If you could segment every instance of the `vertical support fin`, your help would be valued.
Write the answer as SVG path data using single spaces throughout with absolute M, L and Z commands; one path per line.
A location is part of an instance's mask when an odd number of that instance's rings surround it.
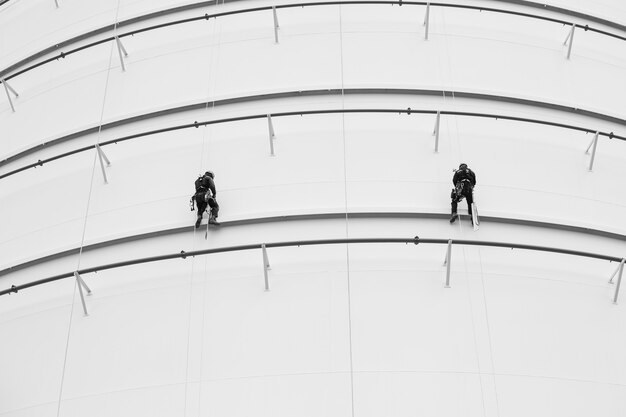
M 56 9 L 57 8 L 59 8 L 59 4 L 58 0 L 54 0 L 55 2 Z
M 11 107 L 12 111 L 15 112 L 15 108 L 12 100 L 10 94 L 10 92 L 14 94 L 16 98 L 19 96 L 17 92 L 9 85 L 5 79 L 0 79 L 0 81 L 3 85 L 9 102 Z
M 429 32 L 429 22 L 430 6 L 430 2 L 427 2 L 425 17 L 424 21 L 423 26 L 425 26 L 425 35 L 424 39 L 427 40 L 428 40 Z
M 19 95 L 13 87 L 9 84 L 8 83 L 5 79 L 2 79 L 2 83 L 5 84 L 6 88 L 13 94 L 14 94 L 16 98 L 20 96 Z
M 567 43 L 572 33 L 572 32 L 571 28 L 567 35 L 563 43 L 564 46 L 568 44 Z
M 275 156 L 274 149 L 273 141 L 275 136 L 275 132 L 273 126 L 273 125 L 270 113 L 267 116 L 269 134 L 269 138 L 270 150 L 271 156 Z
M 125 71 L 124 56 L 128 56 L 128 54 L 126 50 L 118 36 L 115 36 L 115 40 L 117 45 L 118 53 L 122 69 L 122 71 Z
M 592 171 L 596 153 L 597 146 L 598 142 L 599 133 L 598 130 L 595 134 L 594 139 L 592 143 L 593 145 L 591 158 L 589 168 L 590 169 L 587 170 Z M 587 150 L 587 154 L 588 152 L 588 151 L 589 147 Z
M 566 45 L 569 39 L 569 44 L 568 48 L 567 57 L 568 61 L 570 59 L 571 53 L 574 37 L 574 33 L 576 26 L 576 24 L 572 24 L 572 26 L 570 32 L 567 37 L 564 43 L 564 45 Z
M 266 246 L 264 243 L 261 245 L 262 249 L 263 261 L 264 275 L 265 287 L 265 291 L 269 291 L 269 285 L 268 270 L 272 268 L 270 268 L 269 260 L 267 254 Z
M 452 239 L 448 240 L 448 248 L 447 250 L 445 263 L 446 265 L 446 277 L 445 288 L 450 288 L 450 273 L 451 261 Z
M 435 135 L 435 153 L 438 153 L 439 138 L 440 124 L 440 111 L 437 111 L 437 114 L 433 135 Z
M 103 158 L 106 160 L 107 165 L 110 165 L 110 162 L 98 144 L 97 143 L 95 147 L 98 154 L 100 164 L 102 173 L 104 178 L 105 184 L 108 184 L 108 180 L 106 174 Z
M 609 280 L 610 285 L 611 284 L 613 283 L 613 279 L 620 269 L 626 260 L 626 259 L 622 259 L 620 263 L 617 267 L 616 269 L 611 276 Z
M 87 295 L 91 295 L 91 291 L 90 289 L 77 271 L 75 271 L 74 274 L 78 287 L 85 316 L 88 316 L 88 312 L 86 306 L 85 298 L 84 297 L 83 288 L 87 291 Z
M 276 6 L 272 6 L 273 15 L 274 25 L 275 43 L 278 44 L 279 42 L 278 37 L 278 33 L 279 25 L 277 15 Z
M 595 140 L 595 139 L 599 133 L 600 132 L 596 132 L 596 136 L 594 136 L 594 137 L 591 141 L 586 149 L 585 154 L 589 154 L 589 151 Z
M 108 167 L 109 166 L 112 164 L 102 149 L 98 143 L 96 146 L 98 150 L 98 151 L 104 159 Z
M 614 304 L 617 304 L 618 297 L 621 284 L 625 260 L 626 259 L 622 259 L 620 263 L 618 277 L 615 290 L 613 301 Z
M 128 55 L 128 53 L 121 40 L 118 35 L 117 37 L 116 35 L 116 41 L 119 48 L 120 48 L 126 58 Z

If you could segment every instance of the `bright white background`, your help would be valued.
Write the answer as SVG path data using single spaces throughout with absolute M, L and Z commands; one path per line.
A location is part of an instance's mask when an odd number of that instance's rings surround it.
M 68 279 L 0 298 L 0 416 L 168 415 L 294 415 L 579 416 L 596 415 L 619 416 L 626 414 L 626 310 L 611 303 L 614 287 L 607 282 L 616 264 L 554 254 L 455 246 L 452 263 L 452 289 L 443 288 L 445 246 L 343 245 L 270 250 L 271 291 L 265 293 L 259 250 L 141 265 L 85 276 L 94 294 L 86 300 L 90 315 L 83 317 L 79 294 Z M 94 151 L 83 152 L 0 180 L 0 265 L 2 269 L 63 250 L 135 234 L 188 225 L 189 233 L 131 243 L 56 260 L 0 277 L 1 288 L 92 265 L 183 250 L 285 240 L 355 237 L 428 237 L 520 242 L 625 256 L 625 242 L 576 233 L 487 222 L 475 233 L 466 220 L 451 226 L 446 220 L 384 218 L 287 221 L 229 227 L 229 221 L 316 213 L 448 213 L 452 170 L 464 161 L 477 172 L 476 199 L 482 215 L 590 228 L 625 235 L 623 180 L 626 143 L 601 137 L 592 173 L 585 152 L 593 134 L 516 122 L 451 116 L 442 118 L 438 153 L 434 153 L 434 115 L 336 114 L 274 118 L 276 156 L 270 156 L 266 119 L 260 119 L 164 133 L 103 147 L 112 164 L 105 185 Z M 124 73 L 111 42 L 15 77 L 10 83 L 20 94 L 13 113 L 5 97 L 0 100 L 0 157 L 4 158 L 47 141 L 100 124 L 186 104 L 264 94 L 319 89 L 376 88 L 454 90 L 536 100 L 624 118 L 620 99 L 626 92 L 626 43 L 577 30 L 571 60 L 565 60 L 567 27 L 511 16 L 450 9 L 431 9 L 429 41 L 423 40 L 424 7 L 372 6 L 300 7 L 279 11 L 280 43 L 275 45 L 271 12 L 250 13 L 148 32 L 123 40 L 129 55 Z M 384 108 L 475 111 L 537 118 L 623 134 L 625 126 L 565 112 L 492 101 L 389 93 L 257 100 L 150 119 L 78 138 L 0 166 L 0 173 L 67 151 L 136 132 L 204 120 L 286 111 L 352 108 Z M 53 1 L 13 0 L 0 9 L 0 61 L 4 67 L 53 43 L 115 21 L 178 4 L 160 2 L 100 2 L 93 7 L 67 0 L 56 10 Z M 195 175 L 208 169 L 215 171 L 223 229 L 193 232 L 188 203 Z M 566 7 L 618 20 L 625 8 L 618 2 L 577 2 Z M 532 13 L 539 11 L 495 2 L 482 3 Z M 233 9 L 267 4 L 241 1 L 224 6 Z

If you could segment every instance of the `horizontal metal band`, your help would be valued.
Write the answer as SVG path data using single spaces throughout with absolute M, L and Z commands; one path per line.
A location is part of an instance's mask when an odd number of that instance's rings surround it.
M 378 219 L 382 218 L 389 219 L 397 218 L 406 219 L 422 219 L 447 220 L 450 215 L 438 213 L 381 212 L 362 212 L 358 213 L 327 213 L 257 218 L 221 222 L 220 228 L 260 224 L 274 222 L 297 221 L 334 220 L 341 219 Z M 126 243 L 159 237 L 193 232 L 194 225 L 159 230 L 152 232 L 115 239 L 84 246 L 66 250 L 7 268 L 0 271 L 0 277 L 14 272 L 53 260 L 76 254 Z M 609 232 L 597 229 L 593 229 L 561 224 L 519 219 L 487 216 L 481 216 L 481 223 L 498 223 L 540 228 L 546 228 L 603 237 L 626 242 L 626 235 Z M 593 254 L 588 255 L 603 260 L 618 261 L 622 258 Z M 587 252 L 570 251 L 563 249 L 563 253 L 582 254 Z M 519 248 L 525 248 L 526 245 L 517 244 Z M 441 239 L 441 241 L 447 243 L 448 239 Z M 82 270 L 78 273 L 93 271 Z M 506 248 L 512 244 L 504 244 Z M 271 247 L 269 243 L 265 246 Z
M 619 35 L 576 22 L 569 21 L 533 14 L 495 8 L 457 4 L 432 2 L 375 0 L 368 1 L 356 0 L 346 0 L 342 1 L 328 1 L 297 3 L 251 8 L 211 14 L 206 14 L 196 17 L 176 20 L 123 33 L 116 35 L 120 38 L 175 25 L 187 23 L 232 15 L 277 9 L 320 6 L 347 5 L 390 5 L 425 6 L 462 9 L 484 11 L 518 16 L 546 21 L 563 25 L 577 25 L 583 30 L 597 33 L 620 40 L 626 41 L 626 36 Z M 110 36 L 64 52 L 60 51 L 58 56 L 50 57 L 13 73 L 17 69 L 46 55 L 57 53 L 60 49 L 80 41 L 130 25 L 154 18 L 194 9 L 216 5 L 216 1 L 210 1 L 172 8 L 123 21 L 116 24 L 108 25 L 54 45 L 36 53 L 0 71 L 0 77 L 8 80 L 46 64 L 66 57 L 86 49 L 114 40 L 116 36 Z M 585 14 L 558 7 L 541 7 L 536 3 L 521 1 L 506 0 L 506 2 L 568 15 L 624 30 L 625 26 Z
M 521 249 L 555 253 L 586 257 L 614 262 L 621 262 L 622 258 L 587 252 L 551 247 L 504 242 L 500 242 L 454 239 L 433 239 L 429 238 L 423 239 L 416 236 L 412 238 L 357 238 L 289 241 L 269 243 L 261 243 L 199 250 L 187 252 L 183 250 L 179 253 L 140 258 L 120 262 L 101 265 L 61 274 L 17 286 L 13 285 L 8 289 L 0 291 L 0 295 L 15 293 L 21 290 L 66 278 L 75 277 L 75 274 L 83 274 L 147 263 L 180 258 L 184 259 L 190 257 L 220 253 L 258 249 L 282 247 L 339 244 L 384 243 L 427 244 L 463 245 L 493 247 L 503 247 L 513 249 Z
M 100 131 L 162 116 L 212 107 L 255 101 L 303 97 L 308 96 L 374 94 L 431 96 L 452 97 L 511 103 L 566 112 L 582 116 L 591 117 L 626 126 L 626 120 L 603 114 L 550 103 L 512 97 L 453 91 L 404 89 L 338 89 L 308 90 L 240 97 L 210 102 L 204 102 L 167 109 L 115 121 L 86 129 L 48 141 L 10 156 L 0 162 L 0 167 L 43 149 L 77 138 Z M 599 131 L 599 135 L 620 140 L 626 140 L 626 136 L 600 130 L 593 127 L 584 127 L 538 119 L 526 118 L 501 114 L 424 109 L 392 109 L 388 108 L 364 109 L 308 110 L 272 113 L 272 117 L 312 114 L 347 113 L 395 113 L 418 114 L 436 114 L 460 116 L 492 118 L 539 124 L 591 133 Z M 121 137 L 98 143 L 102 146 L 157 134 L 200 126 L 264 118 L 267 114 L 260 114 L 182 124 Z M 16 174 L 27 169 L 39 167 L 46 163 L 95 148 L 96 145 L 90 145 L 29 164 L 0 175 L 0 179 Z

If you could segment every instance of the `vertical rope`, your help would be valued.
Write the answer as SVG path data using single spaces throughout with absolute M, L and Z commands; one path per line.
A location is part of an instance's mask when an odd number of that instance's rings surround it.
M 351 409 L 351 413 L 352 417 L 355 415 L 354 393 L 354 375 L 353 356 L 352 333 L 351 295 L 350 256 L 349 244 L 346 244 L 346 268 L 347 290 L 348 314 L 349 357 L 350 375 Z M 349 236 L 348 203 L 347 164 L 347 152 L 345 122 L 345 111 L 342 111 L 342 129 L 343 151 L 344 181 L 345 227 L 345 233 L 347 239 Z M 345 110 L 345 90 L 344 69 L 343 36 L 342 5 L 339 5 L 339 28 L 340 46 L 341 92 L 342 110 Z
M 467 294 L 470 307 L 470 316 L 472 327 L 472 331 L 478 369 L 478 375 L 481 393 L 481 398 L 483 413 L 483 415 L 486 415 L 485 395 L 485 390 L 482 378 L 482 372 L 479 354 L 478 351 L 478 340 L 476 332 L 476 327 L 474 319 L 473 306 L 469 274 L 467 260 L 467 254 L 468 248 L 462 247 L 464 270 L 465 268 L 465 274 L 468 284 L 468 289 Z M 463 158 L 464 153 L 462 145 L 459 138 L 458 116 L 454 116 L 454 121 L 456 134 L 455 139 L 456 148 L 460 158 Z M 445 34 L 443 36 L 446 54 L 448 68 L 454 68 L 451 61 L 451 57 L 448 38 Z M 452 96 L 452 101 L 453 107 L 455 107 L 454 84 L 454 76 L 451 72 L 450 79 L 450 83 L 454 87 L 449 90 L 453 91 Z M 444 28 L 446 27 L 445 14 L 443 10 L 441 12 L 442 21 Z M 459 217 L 458 223 L 461 233 L 463 230 L 462 222 Z M 450 117 L 446 117 L 447 126 L 449 126 L 449 121 Z M 444 92 L 444 103 L 446 99 Z
M 212 76 L 211 68 L 218 68 L 221 45 L 221 22 L 215 18 L 215 23 L 213 27 L 212 39 L 217 39 L 217 42 L 211 46 L 211 52 L 209 62 L 209 81 L 207 87 L 205 111 L 208 111 L 210 105 L 213 111 L 215 107 L 215 100 L 210 100 L 211 94 L 215 87 L 217 77 Z M 204 308 L 206 297 L 206 281 L 208 262 L 208 257 L 204 257 L 204 273 L 202 283 L 202 291 L 200 299 L 202 312 L 200 327 L 200 355 L 198 368 L 200 371 L 197 404 L 198 414 L 201 415 L 202 399 L 202 369 L 204 357 L 204 327 L 206 314 Z M 202 149 L 199 162 L 201 170 L 204 163 L 204 156 L 206 145 L 207 137 L 214 127 L 212 125 L 206 126 L 202 136 Z M 185 378 L 185 417 L 187 414 L 188 368 L 186 369 Z M 194 229 L 194 249 L 196 240 L 195 233 L 198 229 Z M 220 6 L 220 0 L 216 0 L 216 6 Z M 192 291 L 193 285 L 193 280 L 190 284 L 190 291 Z M 188 355 L 189 353 L 189 334 L 188 336 Z M 190 361 L 187 359 L 187 368 Z M 222 0 L 222 6 L 225 0 Z
M 68 329 L 66 339 L 66 343 L 64 355 L 63 365 L 61 378 L 58 398 L 57 405 L 57 412 L 56 416 L 59 417 L 60 413 L 62 396 L 64 384 L 65 373 L 67 361 L 68 351 L 70 339 L 71 331 L 71 325 L 73 318 L 74 309 L 77 285 L 81 285 L 75 281 L 74 288 L 70 310 Z
M 442 89 L 443 100 L 445 104 L 447 100 L 445 92 L 447 90 L 446 83 L 452 93 L 452 104 L 454 108 L 456 106 L 455 97 L 454 75 L 451 70 L 449 82 L 447 83 L 442 79 L 443 88 Z M 462 145 L 459 139 L 458 116 L 454 116 L 454 124 L 456 133 L 455 140 L 459 158 L 463 159 L 464 153 Z M 448 38 L 445 34 L 443 37 L 442 35 L 445 47 L 445 55 L 447 63 L 447 68 L 451 69 L 455 68 L 452 64 Z M 443 9 L 441 11 L 441 18 L 444 29 L 446 26 L 445 13 Z M 446 125 L 448 128 L 448 132 L 451 132 L 450 123 L 451 115 L 446 118 Z M 442 74 L 445 74 L 445 71 L 441 71 Z
M 189 359 L 190 341 L 191 327 L 192 307 L 193 285 L 193 278 L 195 271 L 195 256 L 191 261 L 191 273 L 189 283 L 189 310 L 187 336 L 187 357 L 185 373 L 185 385 L 184 416 L 187 416 L 187 399 L 189 379 Z M 201 136 L 202 140 L 198 164 L 200 173 L 203 173 L 204 157 L 205 151 L 207 147 L 207 143 L 208 130 L 212 129 L 212 125 L 208 126 L 204 126 Z M 209 80 L 206 93 L 206 101 L 204 109 L 206 112 L 210 106 L 211 82 L 216 80 L 211 80 L 211 70 L 208 75 Z M 192 243 L 193 250 L 196 249 L 197 238 L 196 238 L 199 228 L 194 228 Z M 209 68 L 213 60 L 214 51 L 212 46 L 209 61 Z M 217 27 L 218 23 L 216 18 L 212 36 L 215 37 Z M 207 260 L 205 256 L 204 268 L 204 272 L 206 276 Z M 215 101 L 212 101 L 212 109 L 215 105 Z M 200 407 L 200 395 L 197 402 Z M 197 215 L 204 215 L 198 211 Z M 203 287 L 203 299 L 204 297 L 204 285 Z M 219 5 L 219 0 L 215 5 Z M 204 311 L 203 313 L 203 322 L 204 320 Z
M 80 285 L 75 280 L 70 312 L 64 356 L 60 386 L 57 404 L 57 417 L 60 417 L 61 406 L 69 348 L 76 295 L 77 286 Z M 93 183 L 96 170 L 97 154 L 97 148 L 94 147 L 94 154 L 92 164 L 92 168 L 89 191 L 87 201 L 84 218 L 80 245 L 77 262 L 76 270 L 79 270 L 81 262 L 86 232 L 87 222 L 93 190 Z M 100 143 L 100 137 L 104 115 L 110 76 L 112 60 L 114 48 L 114 43 L 111 43 L 103 97 L 101 108 L 98 132 L 96 139 L 96 144 Z M 117 28 L 120 3 L 121 0 L 118 0 L 116 8 L 114 30 Z
M 443 62 L 443 54 L 437 54 L 440 74 L 445 74 L 445 67 L 452 68 L 450 60 L 450 55 L 448 51 L 448 45 L 447 38 L 444 34 L 442 38 L 445 45 L 446 52 L 445 57 L 446 63 Z M 446 91 L 451 90 L 453 93 L 453 104 L 455 99 L 454 92 L 454 87 L 450 87 L 442 75 L 441 81 L 442 101 L 445 105 L 447 101 Z M 450 130 L 450 117 L 448 116 L 444 118 L 448 133 Z M 454 147 L 452 141 L 448 142 L 448 148 L 450 152 L 454 152 Z M 463 232 L 463 227 L 459 217 L 458 225 L 459 231 Z M 442 23 L 445 29 L 445 17 L 442 11 Z M 458 139 L 458 125 L 457 128 L 457 148 L 459 148 Z M 448 179 L 446 179 L 446 184 L 449 184 Z M 440 141 L 440 146 L 442 145 Z

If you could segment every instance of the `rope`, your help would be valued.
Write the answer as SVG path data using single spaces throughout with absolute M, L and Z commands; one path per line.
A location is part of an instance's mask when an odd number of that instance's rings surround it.
M 205 315 L 206 281 L 208 262 L 208 256 L 204 260 L 204 271 L 202 283 L 202 293 L 201 298 L 202 314 L 200 332 L 200 348 L 199 369 L 200 374 L 199 379 L 203 381 L 202 372 L 202 366 L 204 358 L 204 331 Z M 211 47 L 211 53 L 209 62 L 210 66 L 218 67 L 220 54 L 221 42 L 221 25 L 216 18 L 213 28 L 212 38 L 217 40 L 215 47 Z M 211 102 L 211 109 L 215 110 L 215 100 L 210 101 L 211 93 L 215 88 L 217 77 L 210 76 L 218 71 L 209 71 L 209 80 L 207 88 L 205 111 L 208 111 Z M 211 126 L 205 126 L 202 135 L 202 145 L 200 159 L 200 172 L 202 172 L 204 163 L 204 157 L 207 138 L 214 128 L 211 124 Z M 189 364 L 189 335 L 191 324 L 191 294 L 193 290 L 193 270 L 190 282 L 190 307 L 187 354 L 187 369 Z M 184 417 L 187 413 L 188 369 L 185 371 L 185 396 Z M 197 406 L 198 414 L 201 414 L 202 402 L 202 391 L 198 390 Z M 205 234 L 208 238 L 209 223 L 207 222 Z M 196 232 L 200 229 L 194 229 L 194 248 L 196 240 Z M 220 6 L 220 1 L 216 0 L 216 6 Z M 198 216 L 204 214 L 198 212 Z M 192 262 L 195 263 L 195 256 Z M 222 0 L 222 6 L 225 0 Z M 210 212 L 211 208 L 207 206 Z
M 62 398 L 69 347 L 71 336 L 71 330 L 74 313 L 77 287 L 79 283 L 75 281 L 71 304 L 66 342 L 59 393 L 57 404 L 57 417 L 60 416 Z M 85 238 L 88 218 L 93 188 L 94 177 L 96 171 L 97 157 L 98 151 L 94 146 L 94 155 L 93 159 L 89 190 L 85 212 L 80 247 L 78 255 L 76 271 L 80 270 L 81 261 Z M 106 78 L 101 110 L 98 132 L 96 140 L 96 144 L 100 144 L 100 134 L 101 134 L 110 76 L 113 54 L 115 45 L 112 41 L 110 51 Z M 121 0 L 118 0 L 116 8 L 114 31 L 117 29 L 120 4 Z
M 350 374 L 351 410 L 352 417 L 355 415 L 354 382 L 353 350 L 352 341 L 352 327 L 351 302 L 350 255 L 349 244 L 346 244 L 346 268 L 347 290 L 348 319 L 349 352 Z M 343 152 L 344 193 L 345 211 L 345 231 L 346 239 L 349 238 L 348 203 L 347 165 L 346 149 L 345 112 L 342 112 L 342 130 Z M 342 5 L 339 5 L 339 34 L 340 42 L 341 94 L 342 110 L 345 110 L 345 93 L 343 41 L 343 34 Z
M 478 351 L 478 343 L 476 331 L 476 325 L 474 319 L 472 298 L 470 286 L 470 282 L 467 261 L 467 248 L 462 247 L 463 259 L 463 263 L 465 271 L 465 276 L 468 283 L 468 289 L 467 294 L 470 307 L 470 317 L 472 325 L 472 330 L 477 366 L 478 366 L 479 382 L 481 393 L 481 402 L 484 416 L 486 416 L 485 393 L 485 388 L 482 379 L 482 373 L 480 359 Z M 451 150 L 456 149 L 458 153 L 458 158 L 463 159 L 463 150 L 462 145 L 459 139 L 458 116 L 454 116 L 455 129 L 456 133 L 454 139 L 454 148 L 451 143 Z M 448 37 L 444 35 L 443 37 L 447 61 L 448 68 L 454 68 L 451 61 L 451 55 L 449 46 Z M 464 229 L 460 215 L 457 220 L 459 224 L 459 230 L 462 234 Z M 454 88 L 451 88 L 452 94 L 452 107 L 456 108 Z M 441 15 L 443 27 L 446 27 L 445 13 L 442 9 Z M 451 133 L 449 116 L 445 120 L 449 131 Z M 453 75 L 450 75 L 451 84 L 454 85 Z M 445 91 L 444 93 L 444 103 L 446 100 Z M 457 206 L 457 214 L 459 208 Z

